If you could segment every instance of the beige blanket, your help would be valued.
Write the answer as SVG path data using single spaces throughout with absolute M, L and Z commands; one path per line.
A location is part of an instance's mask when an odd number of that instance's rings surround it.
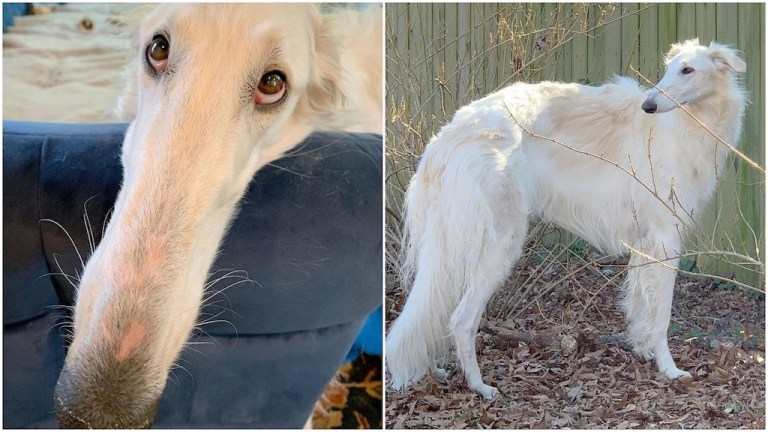
M 127 68 L 133 58 L 136 34 L 136 4 L 73 4 L 54 8 L 50 14 L 15 17 L 15 23 L 3 37 L 3 119 L 57 122 L 112 122 L 130 120 L 117 116 L 114 109 L 126 83 Z

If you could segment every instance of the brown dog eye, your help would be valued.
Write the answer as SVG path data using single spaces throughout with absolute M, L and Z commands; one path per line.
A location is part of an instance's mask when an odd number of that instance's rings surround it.
M 286 84 L 284 75 L 278 71 L 271 71 L 262 76 L 257 87 L 254 97 L 254 102 L 258 105 L 269 105 L 280 101 L 284 97 L 286 90 Z
M 170 44 L 166 37 L 160 34 L 156 34 L 153 39 L 147 47 L 146 54 L 147 60 L 153 70 L 159 73 L 163 72 L 166 67 L 170 49 Z

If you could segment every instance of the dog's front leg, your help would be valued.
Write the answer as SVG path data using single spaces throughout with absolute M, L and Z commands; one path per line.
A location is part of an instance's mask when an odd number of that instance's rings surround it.
M 664 373 L 669 378 L 692 377 L 689 373 L 677 368 L 668 346 L 667 333 L 670 321 L 676 271 L 679 259 L 667 259 L 665 249 L 674 251 L 679 250 L 679 242 L 665 242 L 663 247 L 661 242 L 644 240 L 637 246 L 637 250 L 654 258 L 648 258 L 636 253 L 631 253 L 628 273 L 622 305 L 628 320 L 628 338 L 633 345 L 636 353 L 647 359 L 654 358 L 659 371 Z

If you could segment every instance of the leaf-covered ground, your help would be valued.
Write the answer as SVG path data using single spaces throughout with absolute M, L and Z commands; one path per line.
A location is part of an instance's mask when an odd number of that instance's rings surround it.
M 702 279 L 678 277 L 669 336 L 672 354 L 680 368 L 689 371 L 694 379 L 670 381 L 656 371 L 654 363 L 635 356 L 623 338 L 625 323 L 617 301 L 620 288 L 615 282 L 607 283 L 604 275 L 613 271 L 611 267 L 586 267 L 567 265 L 546 278 L 558 282 L 558 273 L 573 272 L 572 276 L 543 293 L 531 292 L 531 297 L 542 294 L 534 303 L 515 315 L 500 314 L 492 305 L 482 323 L 476 346 L 485 382 L 497 387 L 503 395 L 495 401 L 486 401 L 467 388 L 453 356 L 446 365 L 452 374 L 445 383 L 428 376 L 404 391 L 386 390 L 386 428 L 407 428 L 684 428 L 765 428 L 765 295 Z M 394 286 L 387 293 L 388 321 L 396 317 L 404 301 L 402 290 Z M 510 287 L 497 294 L 496 306 L 513 293 Z M 529 267 L 517 270 L 525 274 Z

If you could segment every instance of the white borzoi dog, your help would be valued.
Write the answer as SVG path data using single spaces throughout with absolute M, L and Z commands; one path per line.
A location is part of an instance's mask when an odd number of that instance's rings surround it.
M 321 15 L 316 5 L 296 4 L 196 4 L 192 5 L 164 5 L 152 11 L 141 26 L 135 87 L 137 91 L 136 115 L 126 133 L 122 151 L 124 181 L 105 235 L 84 269 L 74 308 L 73 337 L 53 398 L 60 426 L 86 428 L 150 426 L 169 372 L 196 323 L 207 275 L 237 204 L 256 171 L 281 156 L 318 128 L 382 133 L 382 41 L 381 9 L 357 13 L 341 10 L 337 14 Z
M 483 382 L 476 357 L 474 340 L 484 307 L 520 257 L 531 216 L 553 221 L 611 255 L 632 251 L 622 304 L 629 322 L 628 337 L 639 355 L 655 359 L 658 369 L 671 379 L 691 376 L 677 367 L 668 348 L 667 334 L 682 233 L 703 210 L 714 189 L 729 150 L 721 141 L 737 145 L 747 98 L 735 75 L 747 69 L 735 50 L 715 43 L 706 48 L 694 40 L 673 45 L 667 56 L 666 73 L 655 89 L 645 90 L 630 78 L 620 78 L 600 87 L 548 82 L 512 85 L 459 109 L 453 118 L 427 146 L 406 195 L 403 283 L 413 282 L 407 302 L 388 333 L 386 359 L 394 389 L 419 379 L 429 370 L 440 379 L 447 374 L 437 366 L 445 356 L 451 334 L 468 386 L 486 398 L 495 398 L 499 391 Z

